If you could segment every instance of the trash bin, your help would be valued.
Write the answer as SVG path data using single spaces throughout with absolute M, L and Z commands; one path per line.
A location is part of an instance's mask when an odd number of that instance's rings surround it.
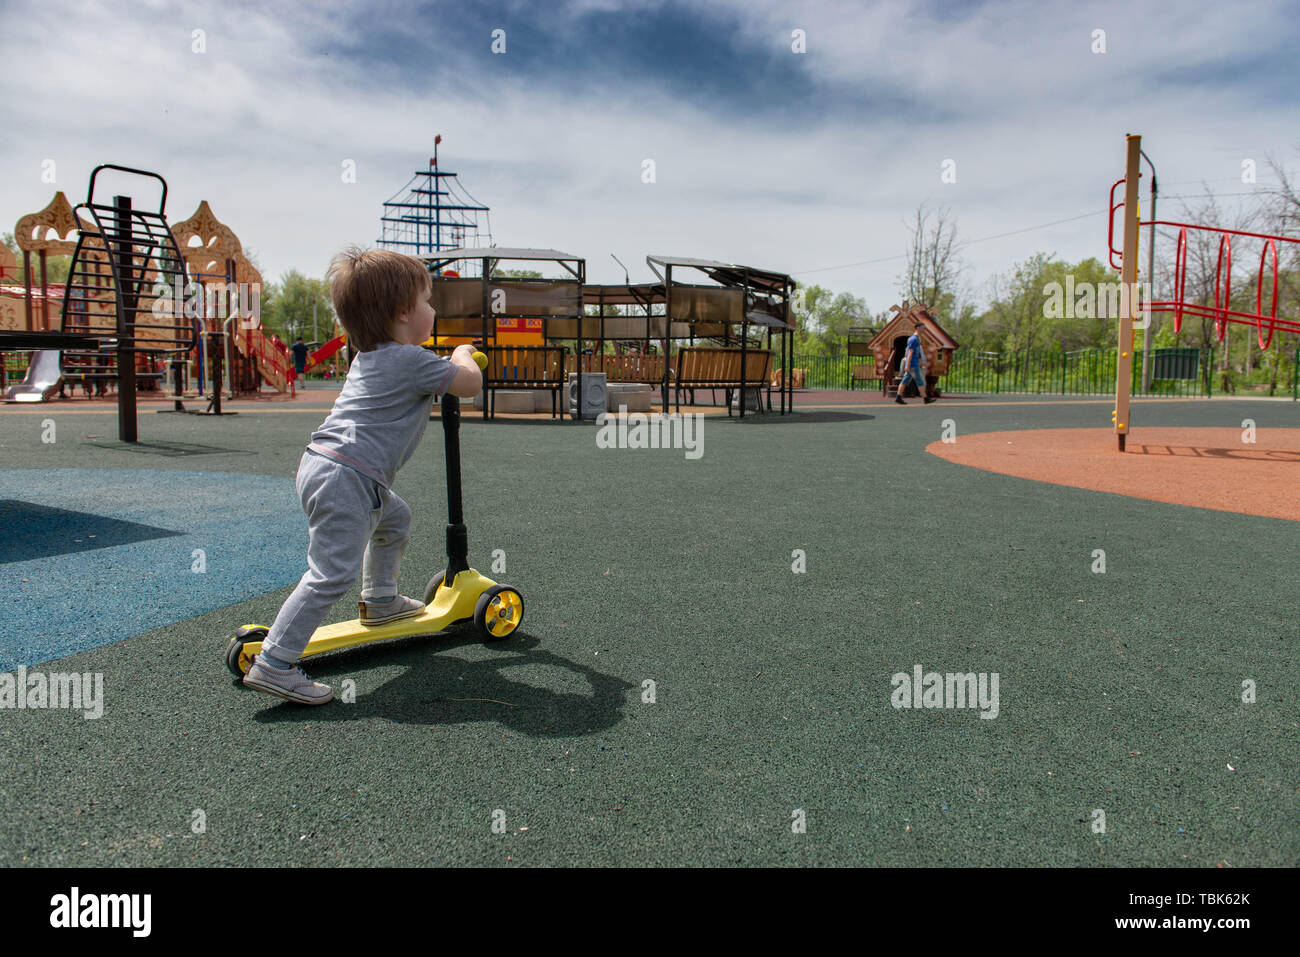
M 762 411 L 762 387 L 754 387 L 748 387 L 744 390 L 746 403 L 745 408 L 746 411 Z M 732 391 L 731 402 L 731 409 L 739 409 L 740 403 L 740 394 L 741 390 L 738 388 Z
M 566 382 L 566 392 L 568 409 L 571 417 L 585 419 L 594 419 L 606 412 L 607 398 L 607 378 L 605 373 L 585 373 L 581 375 L 582 391 L 582 409 L 579 415 L 577 397 L 577 385 L 578 379 L 576 375 L 570 375 Z

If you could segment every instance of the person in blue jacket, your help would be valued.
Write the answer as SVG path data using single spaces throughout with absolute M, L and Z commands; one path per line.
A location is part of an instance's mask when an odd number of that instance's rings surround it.
M 925 371 L 928 365 L 920 340 L 920 332 L 925 327 L 923 323 L 917 322 L 915 326 L 913 335 L 907 340 L 906 349 L 902 365 L 903 370 L 895 400 L 897 404 L 907 405 L 902 396 L 908 381 L 914 382 L 926 405 L 936 400 L 927 394 Z

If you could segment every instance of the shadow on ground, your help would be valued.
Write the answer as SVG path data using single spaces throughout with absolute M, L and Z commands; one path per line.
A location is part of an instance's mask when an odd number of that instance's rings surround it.
M 360 695 L 352 705 L 337 700 L 320 708 L 284 703 L 256 714 L 258 721 L 314 723 L 360 720 L 377 717 L 405 724 L 447 725 L 488 720 L 536 738 L 590 735 L 620 723 L 627 692 L 636 686 L 539 648 L 540 640 L 524 632 L 491 646 L 498 655 L 473 662 L 443 653 L 458 647 L 482 644 L 477 637 L 444 636 L 410 638 L 324 657 L 307 663 L 312 678 L 334 686 L 336 695 L 340 694 L 339 681 L 368 669 L 387 664 L 410 666 L 397 677 Z M 501 670 L 532 665 L 557 667 L 585 677 L 592 689 L 591 694 L 560 693 L 503 677 Z
M 238 455 L 257 455 L 257 451 L 235 449 L 174 442 L 139 442 L 131 443 L 119 442 L 87 442 L 82 444 L 117 451 L 126 451 L 170 457 L 221 454 Z
M 516 425 L 577 427 L 582 426 L 591 427 L 595 424 L 593 420 L 581 421 L 564 417 L 553 418 L 549 416 L 542 418 L 536 416 L 526 417 L 512 417 L 504 413 L 496 419 L 484 419 L 477 409 L 473 414 L 462 412 L 461 419 L 463 425 L 467 427 L 477 425 Z M 440 421 L 440 414 L 430 415 L 430 422 Z
M 18 500 L 0 500 L 0 528 L 4 528 L 4 536 L 0 540 L 0 565 L 105 548 L 162 538 L 181 536 L 184 532 L 118 519 L 82 511 L 67 510 Z
M 1229 449 L 1198 446 L 1181 446 L 1138 444 L 1129 446 L 1127 451 L 1131 454 L 1165 456 L 1224 458 L 1246 461 L 1285 462 L 1292 463 L 1300 461 L 1300 451 L 1294 450 L 1244 449 Z
M 861 413 L 831 410 L 822 410 L 805 412 L 797 411 L 782 416 L 776 413 L 769 413 L 761 415 L 750 413 L 742 420 L 735 416 L 729 417 L 734 421 L 748 425 L 752 423 L 759 424 L 841 423 L 846 422 L 874 420 L 877 416 Z

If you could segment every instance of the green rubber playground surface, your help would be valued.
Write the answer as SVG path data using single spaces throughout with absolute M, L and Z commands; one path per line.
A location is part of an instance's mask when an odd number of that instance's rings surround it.
M 222 662 L 226 635 L 244 623 L 270 624 L 290 588 L 264 579 L 257 508 L 233 547 L 189 529 L 168 590 L 195 589 L 188 546 L 206 548 L 210 573 L 239 577 L 235 602 L 139 634 L 126 601 L 124 638 L 29 668 L 104 674 L 103 717 L 55 710 L 0 710 L 0 865 L 763 865 L 1294 866 L 1300 863 L 1300 677 L 1295 610 L 1300 544 L 1295 523 L 1041 484 L 947 463 L 923 451 L 951 417 L 958 431 L 1107 426 L 1109 403 L 997 398 L 922 405 L 809 409 L 788 417 L 707 418 L 700 459 L 678 450 L 597 449 L 594 425 L 465 420 L 462 441 L 472 564 L 524 594 L 525 624 L 510 640 L 485 646 L 469 633 L 417 638 L 317 659 L 307 671 L 356 699 L 308 710 L 238 688 Z M 41 415 L 0 413 L 4 468 L 30 470 L 33 489 L 47 469 L 157 470 L 141 496 L 167 497 L 169 472 L 192 488 L 195 471 L 280 478 L 290 494 L 299 452 L 323 413 L 255 409 L 225 420 L 140 414 L 140 450 L 114 443 L 116 418 L 51 407 L 59 441 L 41 443 Z M 445 501 L 441 429 L 435 421 L 396 486 L 416 514 L 401 584 L 412 595 L 442 566 Z M 892 675 L 924 671 L 998 674 L 998 716 L 983 720 L 978 709 L 895 709 Z M 1135 431 L 1144 425 L 1297 427 L 1300 414 L 1291 402 L 1135 402 Z M 71 575 L 64 591 L 89 605 L 122 589 Z M 5 596 L 5 631 L 38 614 L 18 590 Z M 117 546 L 76 554 L 112 583 Z M 355 616 L 355 591 L 330 620 Z M 1106 550 L 1106 573 L 1091 572 L 1097 548 Z M 1242 703 L 1243 681 L 1256 683 L 1257 701 Z M 504 552 L 505 572 L 492 574 L 493 550 Z

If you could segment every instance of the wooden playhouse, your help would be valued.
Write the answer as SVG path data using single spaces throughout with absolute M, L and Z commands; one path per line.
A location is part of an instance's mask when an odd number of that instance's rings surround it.
M 901 376 L 900 367 L 905 354 L 907 340 L 913 333 L 915 324 L 919 322 L 924 326 L 920 334 L 922 349 L 928 363 L 926 378 L 928 395 L 939 396 L 938 379 L 947 373 L 958 343 L 943 328 L 924 303 L 905 301 L 890 308 L 896 314 L 876 333 L 867 346 L 875 362 L 875 378 L 881 379 L 883 395 L 888 398 L 896 394 L 898 381 Z

